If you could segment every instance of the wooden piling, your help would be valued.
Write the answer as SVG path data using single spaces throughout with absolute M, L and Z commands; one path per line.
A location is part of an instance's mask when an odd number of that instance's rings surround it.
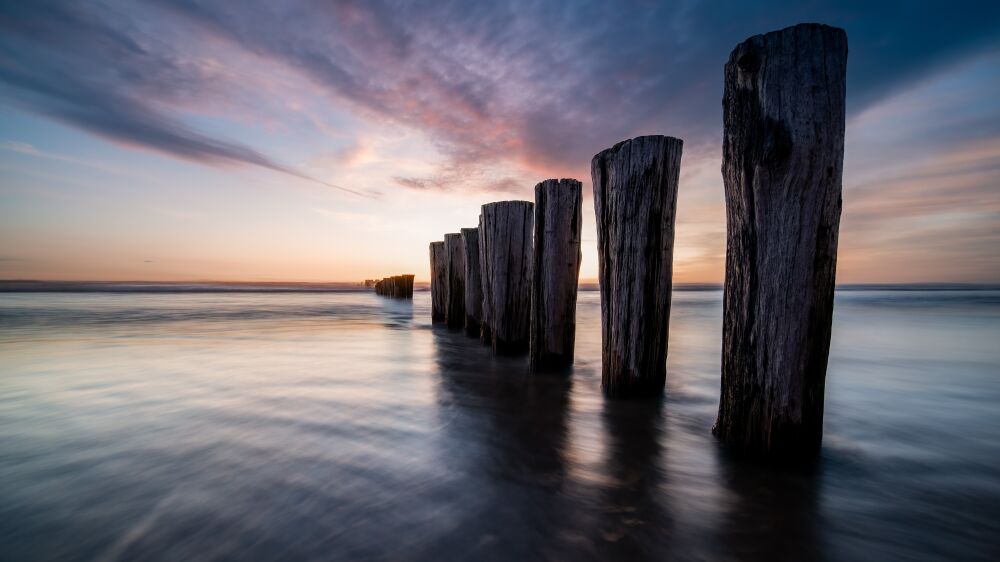
M 579 272 L 581 259 L 582 185 L 577 179 L 550 179 L 535 185 L 533 265 L 532 270 L 530 336 L 530 363 L 533 370 L 559 369 L 573 364 L 575 340 L 575 318 Z
M 444 236 L 445 251 L 447 258 L 447 268 L 448 296 L 446 310 L 446 321 L 449 328 L 459 329 L 464 327 L 465 319 L 465 265 L 464 261 L 465 253 L 461 233 L 451 233 Z
M 819 24 L 804 24 L 750 38 L 733 49 L 725 68 L 723 171 L 727 209 L 727 250 L 724 307 L 721 401 L 713 434 L 747 452 L 778 456 L 808 456 L 818 451 L 822 438 L 825 381 L 830 341 L 841 199 L 844 145 L 847 38 L 843 30 Z
M 369 280 L 376 293 L 381 296 L 385 296 L 395 298 L 412 299 L 414 274 L 411 274 L 393 276 L 384 278 L 380 280 Z
M 448 281 L 447 256 L 444 241 L 430 243 L 431 294 L 432 308 L 432 322 L 444 322 L 446 318 L 448 295 Z
M 483 295 L 482 290 L 479 241 L 479 228 L 462 228 L 461 232 L 464 251 L 465 269 L 465 330 L 468 335 L 480 338 L 481 332 Z
M 487 285 L 488 279 L 486 271 L 487 267 L 486 262 L 486 248 L 485 231 L 483 225 L 483 217 L 481 213 L 479 216 L 479 255 L 480 277 L 480 287 L 482 294 L 482 303 L 480 333 L 481 341 L 485 344 L 492 345 L 492 321 L 491 317 L 492 303 L 492 293 L 488 290 Z
M 406 274 L 401 276 L 403 285 L 402 289 L 403 291 L 402 298 L 413 299 L 413 293 L 414 281 L 415 275 L 413 274 Z
M 614 397 L 644 397 L 661 395 L 665 381 L 672 275 L 672 261 L 677 190 L 682 147 L 682 140 L 664 136 L 643 136 L 619 143 L 595 156 L 591 163 L 597 227 L 602 324 L 602 386 L 606 395 Z
M 514 354 L 527 351 L 530 337 L 530 291 L 532 252 L 533 203 L 528 201 L 505 201 L 482 205 L 482 230 L 485 247 L 486 274 L 483 293 L 490 295 L 483 301 L 491 307 L 488 315 L 491 325 L 493 351 L 499 354 Z

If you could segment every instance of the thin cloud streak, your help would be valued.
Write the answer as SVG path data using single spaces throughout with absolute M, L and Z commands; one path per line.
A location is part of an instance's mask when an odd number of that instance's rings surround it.
M 116 28 L 68 4 L 41 1 L 36 3 L 5 3 L 0 27 L 5 33 L 0 42 L 0 78 L 8 97 L 21 107 L 126 146 L 146 149 L 190 161 L 211 165 L 247 164 L 267 169 L 364 197 L 373 195 L 319 179 L 275 160 L 243 144 L 218 139 L 198 132 L 154 106 L 158 96 L 170 97 L 172 89 L 199 82 L 169 53 L 158 53 L 142 45 L 139 38 L 129 35 L 129 27 Z M 113 71 L 98 68 L 110 64 Z M 133 89 L 144 95 L 132 94 Z

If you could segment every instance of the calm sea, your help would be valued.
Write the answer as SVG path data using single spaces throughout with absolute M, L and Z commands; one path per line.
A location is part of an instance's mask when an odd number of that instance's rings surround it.
M 7 560 L 455 560 L 751 559 L 826 560 L 999 559 L 1000 555 L 1000 290 L 849 290 L 837 295 L 826 404 L 825 442 L 816 467 L 785 471 L 735 459 L 710 436 L 719 396 L 721 293 L 717 290 L 678 291 L 673 294 L 667 386 L 662 402 L 605 401 L 600 392 L 599 294 L 582 291 L 578 311 L 577 363 L 569 377 L 529 375 L 525 359 L 495 358 L 475 340 L 430 324 L 429 293 L 419 291 L 412 302 L 384 299 L 369 293 L 309 290 L 197 292 L 198 286 L 151 293 L 118 286 L 119 292 L 0 293 L 0 558 Z

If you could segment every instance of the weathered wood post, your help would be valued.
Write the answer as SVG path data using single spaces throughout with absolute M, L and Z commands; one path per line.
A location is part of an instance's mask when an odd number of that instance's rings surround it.
M 465 270 L 465 330 L 468 335 L 480 338 L 482 317 L 482 303 L 483 299 L 480 262 L 479 235 L 479 228 L 463 228 L 461 231 L 464 250 Z
M 492 302 L 492 294 L 488 289 L 487 285 L 488 281 L 487 270 L 485 230 L 483 226 L 483 217 L 481 213 L 479 216 L 479 255 L 480 277 L 480 284 L 482 295 L 481 323 L 480 330 L 481 341 L 485 344 L 492 345 L 492 322 L 491 318 Z
M 606 395 L 614 397 L 644 397 L 661 395 L 665 381 L 667 346 L 672 279 L 672 264 L 678 180 L 683 142 L 679 139 L 663 136 L 644 136 L 621 142 L 595 156 L 591 163 L 597 227 L 602 326 L 602 386 Z
M 448 294 L 447 259 L 444 242 L 439 241 L 430 243 L 431 292 L 432 310 L 432 322 L 442 322 L 446 320 Z
M 725 67 L 723 171 L 727 209 L 727 245 L 720 408 L 713 434 L 745 451 L 780 456 L 812 455 L 818 450 L 822 437 L 825 380 L 830 340 L 841 199 L 844 145 L 847 39 L 844 30 L 817 24 L 803 24 L 748 39 L 733 50 Z
M 444 236 L 445 251 L 447 255 L 447 265 L 448 295 L 446 311 L 446 319 L 448 327 L 454 329 L 463 328 L 465 323 L 465 265 L 464 260 L 465 252 L 461 233 L 451 233 Z
M 556 369 L 573 364 L 575 340 L 575 318 L 579 273 L 581 258 L 582 184 L 576 179 L 550 179 L 535 185 L 533 265 L 532 270 L 530 336 L 530 363 L 533 370 Z
M 490 306 L 489 316 L 491 324 L 493 351 L 500 354 L 513 354 L 527 351 L 530 337 L 530 283 L 531 279 L 533 203 L 528 201 L 504 201 L 482 205 L 483 227 L 485 244 L 486 278 L 483 292 L 490 294 L 486 301 Z
M 381 280 L 372 280 L 372 285 L 377 295 L 398 298 L 412 299 L 412 295 L 414 274 L 405 274 L 382 278 Z M 431 248 L 432 269 L 433 269 L 434 247 L 432 243 Z M 433 273 L 432 275 L 432 292 L 433 290 Z
M 402 277 L 403 281 L 402 298 L 413 299 L 413 289 L 415 274 L 405 274 Z

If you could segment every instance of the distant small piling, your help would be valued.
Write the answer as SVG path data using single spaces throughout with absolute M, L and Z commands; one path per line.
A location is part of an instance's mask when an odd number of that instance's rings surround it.
M 713 433 L 721 440 L 747 452 L 778 456 L 814 455 L 822 441 L 825 381 L 830 343 L 841 201 L 844 147 L 847 38 L 844 30 L 817 24 L 804 24 L 749 38 L 733 50 L 725 67 L 723 170 L 727 210 L 727 249 L 724 303 L 721 401 Z
M 465 322 L 465 251 L 461 233 L 449 233 L 444 236 L 444 242 L 447 266 L 448 297 L 446 303 L 446 321 L 449 328 L 454 329 L 464 328 Z
M 486 258 L 487 252 L 487 242 L 485 238 L 485 230 L 483 226 L 483 217 L 480 213 L 478 230 L 479 234 L 479 243 L 480 291 L 482 292 L 480 330 L 481 342 L 487 345 L 492 345 L 492 321 L 491 317 L 492 303 L 492 294 L 488 289 L 487 284 L 488 282 Z
M 535 188 L 533 264 L 532 271 L 530 331 L 530 363 L 533 370 L 558 369 L 573 364 L 575 340 L 575 319 L 579 272 L 581 260 L 582 183 L 574 179 L 550 179 L 537 184 Z
M 465 330 L 468 335 L 480 338 L 481 332 L 483 295 L 482 290 L 479 241 L 479 228 L 462 228 L 461 231 L 464 252 L 465 268 Z
M 448 280 L 447 257 L 444 241 L 431 242 L 429 247 L 430 259 L 432 315 L 432 322 L 444 322 L 446 317 L 448 294 Z
M 499 354 L 513 354 L 528 351 L 530 336 L 530 290 L 532 255 L 533 203 L 528 201 L 504 201 L 482 205 L 482 229 L 485 251 L 486 274 L 483 289 L 488 297 L 483 300 L 490 308 L 488 315 L 491 326 L 493 351 Z
M 380 280 L 372 280 L 376 294 L 393 298 L 412 299 L 413 293 L 413 286 L 414 274 L 404 274 L 395 276 L 387 277 Z
M 679 139 L 663 136 L 644 136 L 621 142 L 596 155 L 591 163 L 597 228 L 602 326 L 602 388 L 610 397 L 647 397 L 661 395 L 665 383 L 672 279 L 672 265 L 678 180 L 683 142 Z

